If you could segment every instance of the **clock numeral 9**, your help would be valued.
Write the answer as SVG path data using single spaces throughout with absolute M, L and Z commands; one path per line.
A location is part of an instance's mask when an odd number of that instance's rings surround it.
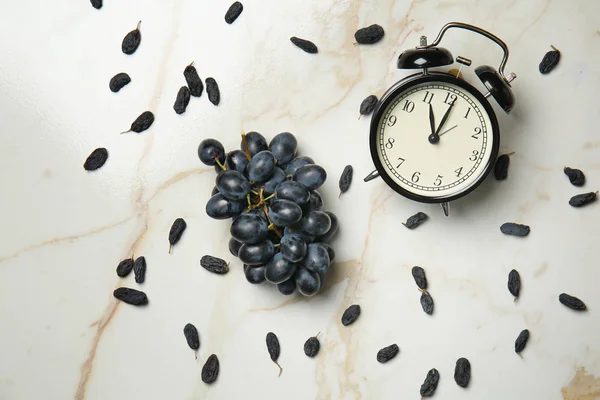
M 392 149 L 394 145 L 395 139 L 390 137 L 385 145 L 386 148 L 391 149 Z
M 444 101 L 444 103 L 448 104 L 449 105 L 455 102 L 457 98 L 457 95 L 452 93 L 448 92 Z
M 398 169 L 405 161 L 406 160 L 400 157 L 398 158 L 399 164 L 395 167 Z
M 397 121 L 397 117 L 393 115 L 392 115 L 388 118 L 387 123 L 387 125 L 391 127 L 395 125 Z
M 470 161 L 476 161 L 478 156 L 479 152 L 478 150 L 474 150 L 473 149 L 472 154 L 469 158 Z
M 435 187 L 436 186 L 440 186 L 442 184 L 442 180 L 443 176 L 440 175 L 439 174 L 434 182 Z
M 480 135 L 482 131 L 480 127 L 475 127 L 474 130 L 475 132 L 471 137 L 475 139 L 479 139 L 479 135 Z
M 403 107 L 403 111 L 405 111 L 409 113 L 413 113 L 411 112 L 413 111 L 415 106 L 413 102 L 409 100 L 405 100 L 405 103 Z
M 414 181 L 416 184 L 419 180 L 420 176 L 420 172 L 418 171 L 413 174 L 411 179 L 413 183 Z

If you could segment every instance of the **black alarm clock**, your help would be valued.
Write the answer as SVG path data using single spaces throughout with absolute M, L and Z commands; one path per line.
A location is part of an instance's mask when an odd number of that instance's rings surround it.
M 428 44 L 425 36 L 420 37 L 420 45 L 400 54 L 397 64 L 399 69 L 417 69 L 421 71 L 399 81 L 383 95 L 374 111 L 370 127 L 370 150 L 376 170 L 367 177 L 365 181 L 381 176 L 388 186 L 400 194 L 415 201 L 426 203 L 441 203 L 445 215 L 449 215 L 449 202 L 464 196 L 477 188 L 493 168 L 499 149 L 500 135 L 498 121 L 488 98 L 492 97 L 507 114 L 513 109 L 516 102 L 509 83 L 516 78 L 516 74 L 504 75 L 504 70 L 509 54 L 508 48 L 502 40 L 481 28 L 463 23 L 453 22 L 444 26 L 433 43 Z M 454 59 L 449 50 L 438 46 L 443 36 L 451 28 L 459 28 L 478 33 L 492 40 L 502 48 L 504 55 L 498 70 L 488 65 L 477 67 L 474 71 L 487 89 L 487 93 L 482 93 L 460 77 L 460 72 L 453 74 L 429 69 L 454 64 Z M 471 65 L 471 60 L 459 56 L 456 61 L 464 65 Z

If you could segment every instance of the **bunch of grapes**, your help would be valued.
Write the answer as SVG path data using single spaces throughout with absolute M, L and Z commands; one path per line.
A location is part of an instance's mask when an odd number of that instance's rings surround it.
M 263 136 L 255 131 L 242 135 L 241 149 L 225 153 L 223 145 L 215 139 L 207 139 L 200 142 L 197 155 L 204 164 L 215 167 L 217 174 L 216 185 L 206 206 L 207 215 L 215 219 L 232 219 L 229 246 L 231 253 L 243 262 L 246 279 L 254 285 L 266 281 L 277 285 L 280 292 L 285 295 L 291 295 L 296 289 L 305 296 L 312 296 L 319 291 L 323 277 L 335 259 L 335 252 L 328 242 L 338 230 L 338 219 L 333 213 L 322 210 L 324 201 L 317 190 L 327 179 L 326 171 L 309 157 L 296 157 L 297 141 L 293 134 L 285 132 L 276 135 L 269 144 Z

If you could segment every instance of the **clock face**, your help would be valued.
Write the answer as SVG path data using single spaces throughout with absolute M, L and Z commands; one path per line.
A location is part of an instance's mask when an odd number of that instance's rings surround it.
M 435 76 L 425 76 L 414 84 L 401 85 L 385 99 L 373 122 L 371 145 L 376 147 L 377 166 L 386 181 L 400 188 L 400 192 L 421 201 L 438 202 L 450 200 L 468 192 L 480 183 L 490 170 L 497 155 L 498 147 L 497 122 L 489 104 L 480 93 L 463 81 L 452 79 L 438 80 Z

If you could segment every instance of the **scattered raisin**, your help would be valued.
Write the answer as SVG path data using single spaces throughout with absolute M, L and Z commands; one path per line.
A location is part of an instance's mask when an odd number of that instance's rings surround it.
M 90 0 L 92 6 L 96 9 L 101 9 L 103 5 L 103 0 Z
M 182 218 L 177 218 L 173 223 L 170 229 L 168 238 L 170 245 L 169 250 L 169 254 L 172 248 L 180 239 L 187 226 L 186 221 Z
M 137 257 L 134 263 L 134 271 L 135 279 L 136 283 L 140 284 L 144 282 L 145 281 L 146 267 L 146 261 L 144 256 Z
M 354 36 L 358 44 L 373 44 L 381 40 L 384 36 L 384 30 L 380 25 L 374 24 L 367 27 L 357 30 Z
M 399 348 L 397 344 L 393 344 L 379 350 L 376 358 L 378 362 L 382 363 L 386 363 L 396 357 L 399 352 Z
M 183 86 L 179 89 L 173 108 L 177 114 L 183 114 L 186 110 L 190 100 L 190 91 L 187 86 Z
M 309 337 L 311 338 L 307 339 L 304 345 L 304 353 L 309 357 L 315 357 L 318 353 L 320 349 L 320 343 L 317 337 Z
M 243 5 L 239 1 L 235 1 L 229 8 L 226 13 L 224 18 L 227 24 L 232 24 L 239 16 L 242 13 L 243 9 Z
M 154 121 L 154 114 L 149 111 L 145 111 L 139 116 L 135 119 L 131 126 L 129 130 L 121 133 L 121 134 L 130 132 L 132 131 L 136 133 L 140 133 L 150 128 Z
M 422 290 L 427 290 L 428 284 L 424 269 L 418 266 L 414 266 L 412 269 L 412 275 L 418 287 Z
M 311 54 L 315 54 L 319 52 L 317 47 L 313 42 L 293 36 L 289 39 L 294 45 L 306 52 Z
M 199 97 L 202 95 L 204 88 L 202 81 L 199 76 L 195 67 L 194 67 L 193 62 L 187 66 L 184 70 L 184 76 L 190 92 L 190 96 Z
M 519 295 L 521 283 L 519 272 L 514 269 L 510 271 L 508 278 L 508 289 L 511 294 L 515 297 L 515 302 L 519 296 Z
M 579 299 L 579 298 L 569 295 L 565 293 L 563 293 L 559 295 L 559 301 L 564 305 L 569 308 L 573 310 L 580 311 L 585 311 L 587 308 L 584 302 Z
M 141 41 L 141 34 L 139 28 L 142 21 L 139 21 L 135 30 L 130 31 L 124 38 L 122 42 L 122 52 L 128 55 L 133 54 L 137 49 Z
M 355 322 L 358 318 L 361 312 L 361 308 L 360 305 L 352 305 L 346 309 L 342 316 L 341 321 L 344 326 L 347 326 Z
M 84 169 L 88 171 L 93 171 L 98 169 L 102 167 L 106 162 L 108 157 L 108 153 L 107 149 L 103 148 L 97 148 L 90 154 L 84 163 Z
M 279 368 L 279 377 L 282 372 L 282 367 L 278 363 L 278 359 L 280 355 L 280 345 L 277 337 L 273 332 L 269 332 L 266 337 L 266 343 L 269 354 L 271 359 Z
M 409 218 L 408 219 L 403 225 L 409 229 L 414 229 L 421 225 L 424 221 L 428 219 L 428 217 L 425 213 L 421 212 L 419 212 Z
M 556 67 L 559 62 L 561 53 L 558 49 L 551 45 L 553 50 L 546 53 L 543 58 L 539 65 L 539 69 L 540 73 L 544 74 L 548 74 L 550 72 Z
M 574 207 L 582 207 L 595 201 L 597 192 L 588 192 L 590 193 L 585 193 L 573 196 L 569 201 L 569 205 L 573 206 Z
M 429 315 L 433 315 L 432 314 L 434 310 L 434 303 L 433 299 L 430 294 L 426 291 L 423 291 L 421 295 L 420 302 L 422 306 L 424 312 Z
M 350 187 L 352 181 L 353 175 L 353 168 L 351 165 L 347 165 L 344 169 L 339 180 L 340 195 L 348 191 Z
M 212 354 L 207 360 L 202 369 L 201 376 L 202 381 L 208 384 L 212 383 L 217 379 L 219 372 L 219 361 L 216 355 Z
M 585 181 L 585 176 L 583 172 L 581 170 L 577 169 L 573 169 L 565 166 L 563 170 L 565 174 L 569 179 L 570 183 L 574 185 L 575 186 L 580 187 L 584 185 Z
M 197 360 L 197 351 L 200 346 L 199 335 L 196 327 L 193 324 L 189 323 L 184 326 L 183 332 L 186 339 L 188 345 L 191 349 L 195 350 L 195 356 Z
M 374 95 L 370 95 L 364 99 L 361 103 L 360 106 L 360 110 L 359 110 L 361 115 L 368 115 L 372 113 L 376 106 L 378 102 L 378 97 Z
M 115 298 L 128 304 L 139 306 L 148 304 L 148 300 L 147 296 L 144 292 L 129 288 L 121 287 L 114 290 L 113 294 Z
M 515 342 L 515 352 L 520 355 L 520 353 L 524 350 L 529 339 L 530 334 L 528 329 L 524 329 L 519 335 Z
M 121 72 L 112 77 L 109 83 L 109 89 L 114 93 L 118 92 L 125 86 L 131 82 L 131 78 L 130 77 L 127 73 Z
M 420 393 L 422 397 L 432 397 L 435 392 L 440 378 L 439 373 L 434 367 L 428 373 L 423 384 L 422 384 L 420 389 Z
M 222 259 L 208 255 L 204 255 L 200 261 L 200 265 L 207 270 L 214 273 L 219 274 L 226 274 L 229 270 L 229 264 Z
M 128 276 L 131 272 L 133 268 L 134 264 L 134 260 L 132 258 L 128 258 L 121 261 L 118 265 L 116 271 L 118 276 L 123 278 L 124 277 Z
M 461 387 L 466 388 L 469 383 L 471 375 L 471 366 L 469 360 L 465 358 L 459 358 L 456 363 L 454 377 L 456 383 Z
M 498 157 L 494 166 L 494 172 L 496 180 L 503 180 L 507 178 L 510 161 L 510 155 L 515 153 L 509 153 L 507 154 L 503 154 Z
M 519 224 L 509 222 L 502 224 L 500 228 L 501 232 L 507 235 L 517 236 L 521 237 L 526 236 L 530 233 L 530 227 L 526 225 Z
M 217 83 L 215 79 L 211 77 L 207 78 L 206 79 L 206 90 L 208 95 L 209 101 L 215 105 L 215 106 L 219 104 L 220 102 L 220 91 Z

